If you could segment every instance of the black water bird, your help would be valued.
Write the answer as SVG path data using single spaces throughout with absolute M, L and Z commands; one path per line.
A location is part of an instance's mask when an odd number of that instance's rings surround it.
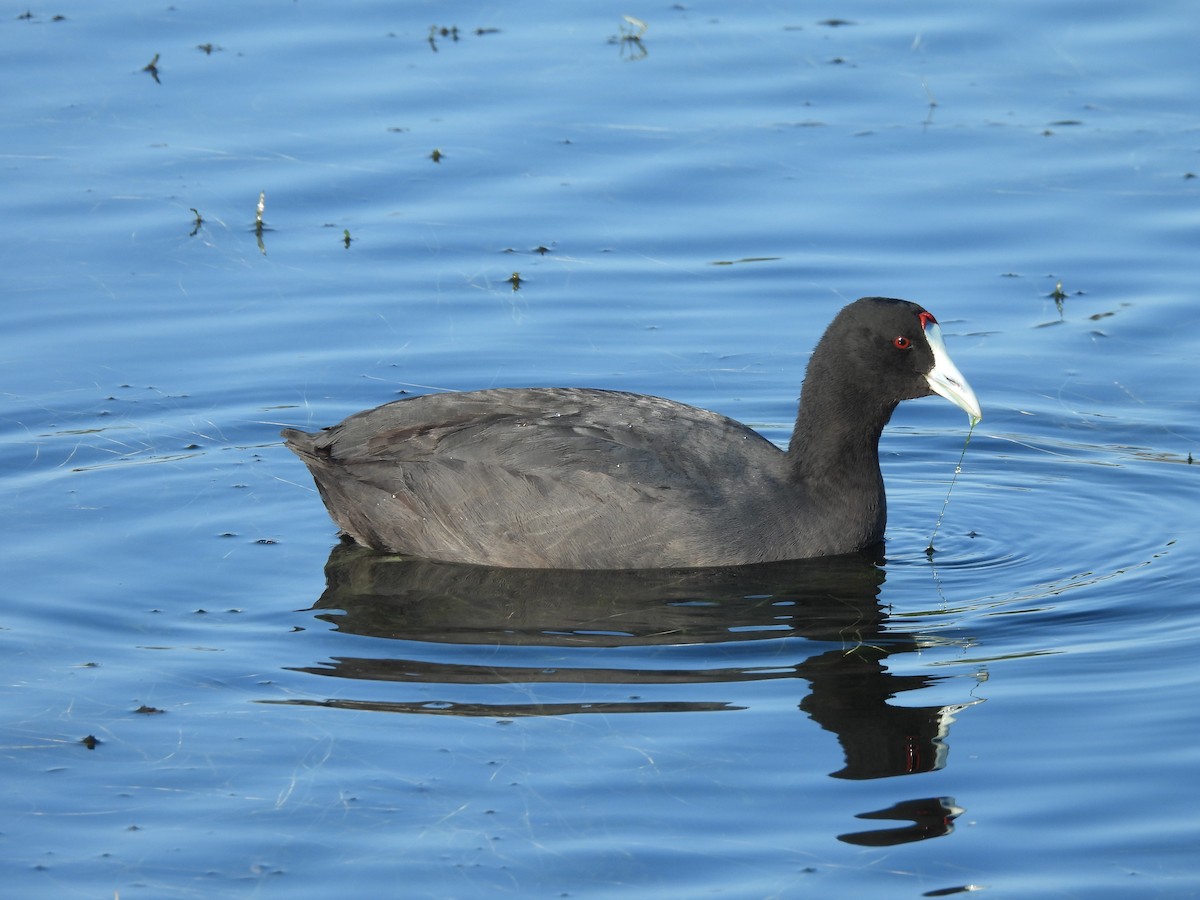
M 319 433 L 283 430 L 287 445 L 308 467 L 330 514 L 344 534 L 367 547 L 445 561 L 521 568 L 634 569 L 738 565 L 850 553 L 876 546 L 885 536 L 886 498 L 878 457 L 879 436 L 900 401 L 939 393 L 977 420 L 982 416 L 975 394 L 948 355 L 935 317 L 916 303 L 872 296 L 851 303 L 838 313 L 813 352 L 802 388 L 799 412 L 788 449 L 783 451 L 751 429 L 725 416 L 662 398 L 608 390 L 572 388 L 528 388 L 433 394 L 396 401 L 355 415 Z

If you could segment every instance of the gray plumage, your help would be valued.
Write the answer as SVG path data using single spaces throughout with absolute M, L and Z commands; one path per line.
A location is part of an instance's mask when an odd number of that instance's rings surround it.
M 886 523 L 886 503 L 877 450 L 880 433 L 899 400 L 931 394 L 935 353 L 925 335 L 933 316 L 907 301 L 866 298 L 843 309 L 820 342 L 808 367 L 795 431 L 786 453 L 732 418 L 665 399 L 622 392 L 576 388 L 527 388 L 436 394 L 401 400 L 351 416 L 337 426 L 314 434 L 284 430 L 287 445 L 308 465 L 329 512 L 342 531 L 365 546 L 440 560 L 526 568 L 625 569 L 733 565 L 854 552 L 881 541 Z M 974 415 L 979 408 L 964 380 L 969 403 L 950 398 Z M 910 343 L 903 349 L 895 345 L 900 335 Z

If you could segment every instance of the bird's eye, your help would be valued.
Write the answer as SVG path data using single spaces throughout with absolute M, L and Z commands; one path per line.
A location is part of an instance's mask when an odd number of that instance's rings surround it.
M 893 339 L 893 343 L 896 348 L 902 350 L 910 349 L 912 345 L 911 339 L 903 335 L 899 335 Z

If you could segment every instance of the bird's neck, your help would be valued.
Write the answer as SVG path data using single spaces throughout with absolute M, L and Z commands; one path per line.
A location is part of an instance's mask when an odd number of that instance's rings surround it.
M 882 490 L 878 453 L 879 438 L 897 403 L 883 401 L 871 391 L 856 388 L 853 383 L 832 374 L 818 364 L 811 364 L 802 389 L 798 415 L 787 453 L 793 475 L 815 489 L 825 484 L 843 492 L 848 484 L 871 493 Z

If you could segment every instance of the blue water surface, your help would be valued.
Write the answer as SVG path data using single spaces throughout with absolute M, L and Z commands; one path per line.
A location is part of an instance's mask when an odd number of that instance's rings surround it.
M 1139 4 L 673 4 L 619 10 L 605 4 L 218 3 L 33 3 L 0 17 L 1 137 L 0 473 L 4 577 L 0 598 L 0 724 L 5 892 L 24 897 L 610 897 L 923 897 L 979 890 L 998 897 L 1200 896 L 1195 643 L 1200 634 L 1196 245 L 1200 226 L 1200 128 L 1195 13 L 1183 0 Z M 278 441 L 280 427 L 318 428 L 406 393 L 521 385 L 586 385 L 658 394 L 726 413 L 785 444 L 809 351 L 842 304 L 870 294 L 909 297 L 933 310 L 986 415 L 970 436 L 962 413 L 936 397 L 903 405 L 880 444 L 890 510 L 886 558 L 647 578 L 489 573 L 365 555 L 342 547 L 304 468 Z M 932 534 L 960 457 L 963 464 L 928 557 Z

